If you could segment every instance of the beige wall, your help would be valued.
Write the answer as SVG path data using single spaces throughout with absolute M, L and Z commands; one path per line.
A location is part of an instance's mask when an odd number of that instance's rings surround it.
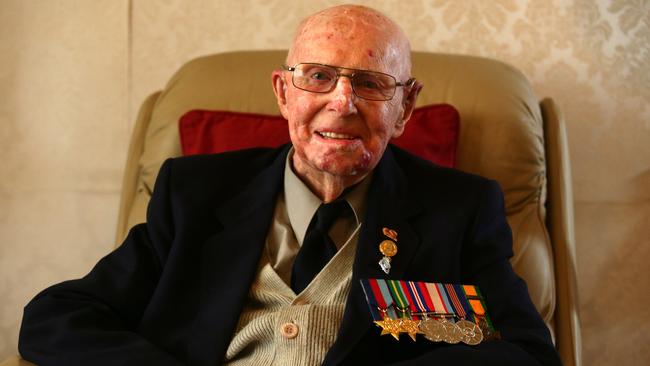
M 39 1 L 1 0 L 0 5 L 0 154 L 2 158 L 0 165 L 0 358 L 16 352 L 17 336 L 23 305 L 41 289 L 55 282 L 82 275 L 112 246 L 122 170 L 129 133 L 128 113 L 127 2 L 111 0 L 77 1 Z
M 17 333 L 23 305 L 46 285 L 85 274 L 96 260 L 110 249 L 113 238 L 121 174 L 129 133 L 137 107 L 148 94 L 162 87 L 173 71 L 191 57 L 229 50 L 287 48 L 291 31 L 302 16 L 338 1 L 192 1 L 116 0 L 72 1 L 3 0 L 0 4 L 0 147 L 3 160 L 0 171 L 0 358 L 15 352 Z M 558 100 L 567 117 L 573 169 L 576 209 L 578 269 L 586 365 L 638 364 L 650 357 L 642 345 L 649 343 L 650 311 L 648 307 L 650 282 L 644 272 L 650 251 L 650 6 L 647 1 L 468 0 L 392 1 L 365 1 L 393 16 L 411 37 L 414 49 L 483 55 L 504 60 L 519 67 L 531 80 L 539 96 L 551 96 Z

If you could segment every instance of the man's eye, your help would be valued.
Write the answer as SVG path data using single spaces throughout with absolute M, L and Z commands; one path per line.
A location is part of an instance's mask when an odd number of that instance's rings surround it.
M 328 73 L 322 72 L 313 72 L 311 75 L 311 79 L 318 80 L 327 81 L 331 79 L 331 77 Z
M 376 80 L 368 78 L 361 78 L 357 81 L 356 86 L 367 89 L 377 89 L 381 88 L 381 87 L 380 83 Z

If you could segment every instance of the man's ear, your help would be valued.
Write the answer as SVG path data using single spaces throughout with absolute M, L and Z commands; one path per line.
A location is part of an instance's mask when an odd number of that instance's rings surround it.
M 417 98 L 419 94 L 423 87 L 423 83 L 417 80 L 415 80 L 404 97 L 402 102 L 402 106 L 403 110 L 402 117 L 396 122 L 396 126 L 395 131 L 393 137 L 398 137 L 402 134 L 406 124 L 410 118 L 415 107 Z
M 284 78 L 284 74 L 282 70 L 274 70 L 272 73 L 272 80 L 273 90 L 276 97 L 276 101 L 282 115 L 286 119 L 288 119 L 287 106 L 287 100 L 286 95 L 287 87 L 286 82 Z

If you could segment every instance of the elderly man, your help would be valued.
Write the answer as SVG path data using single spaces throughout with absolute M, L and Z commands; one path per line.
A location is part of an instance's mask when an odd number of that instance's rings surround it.
M 85 278 L 56 285 L 41 293 L 26 307 L 19 347 L 24 358 L 43 364 L 72 365 L 174 365 L 257 364 L 297 365 L 338 364 L 507 365 L 560 364 L 548 332 L 529 299 L 525 284 L 513 272 L 507 258 L 512 255 L 511 235 L 504 216 L 502 196 L 496 182 L 434 166 L 387 144 L 403 132 L 422 86 L 410 76 L 410 45 L 401 29 L 383 14 L 362 6 L 337 6 L 312 15 L 300 24 L 283 68 L 272 73 L 273 87 L 281 114 L 288 120 L 291 144 L 278 149 L 256 149 L 218 155 L 170 159 L 162 166 L 148 211 L 148 223 L 135 226 L 121 247 L 103 259 Z M 476 285 L 482 292 L 489 315 L 502 337 L 473 345 L 430 342 L 420 336 L 397 341 L 373 325 L 372 306 L 368 306 L 360 280 L 384 279 Z M 389 237 L 394 248 L 378 249 L 378 243 Z

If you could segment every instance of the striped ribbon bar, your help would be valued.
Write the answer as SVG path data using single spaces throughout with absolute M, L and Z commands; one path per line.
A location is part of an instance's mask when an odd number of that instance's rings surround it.
M 447 297 L 443 284 L 437 283 L 425 283 L 426 287 L 429 293 L 430 298 L 434 305 L 434 312 L 437 314 L 453 314 L 453 309 Z
M 476 323 L 479 324 L 481 318 L 485 319 L 488 326 L 491 331 L 496 332 L 492 322 L 486 310 L 485 301 L 478 288 L 478 287 L 471 285 L 463 285 L 462 288 L 464 294 L 467 299 L 472 311 Z
M 361 279 L 360 282 L 365 295 L 366 299 L 368 303 L 370 312 L 374 321 L 382 320 L 381 314 L 379 310 L 383 304 L 380 305 L 378 301 L 370 284 L 370 282 L 376 280 L 370 279 Z M 380 298 L 383 303 L 383 298 L 380 297 Z
M 472 314 L 469 303 L 468 303 L 464 292 L 460 285 L 448 284 L 444 284 L 444 288 L 457 316 L 461 319 L 465 319 Z
M 368 302 L 372 316 L 374 321 L 383 320 L 385 314 L 392 319 L 397 319 L 397 315 L 394 308 L 394 301 L 390 293 L 390 291 L 384 279 L 361 279 L 361 284 Z
M 417 298 L 421 300 L 424 304 L 427 313 L 436 313 L 436 308 L 430 295 L 427 287 L 425 282 L 409 282 L 413 285 L 408 286 L 417 290 Z
M 397 280 L 386 280 L 389 289 L 392 296 L 395 301 L 398 312 L 398 316 L 401 318 L 409 318 L 408 313 L 410 309 L 409 304 L 407 297 L 403 291 L 400 282 L 404 282 Z
M 399 281 L 403 292 L 407 297 L 411 314 L 412 320 L 420 320 L 422 316 L 414 314 L 425 314 L 430 311 L 428 307 L 426 302 L 420 292 L 417 286 L 416 282 L 410 281 Z
M 413 320 L 420 320 L 426 315 L 435 317 L 446 316 L 454 316 L 471 321 L 477 324 L 483 324 L 494 333 L 498 335 L 488 314 L 484 299 L 477 286 L 471 285 L 431 283 L 412 281 L 376 279 L 361 279 L 361 284 L 367 299 L 374 321 L 383 320 L 386 315 L 392 319 L 409 318 Z

